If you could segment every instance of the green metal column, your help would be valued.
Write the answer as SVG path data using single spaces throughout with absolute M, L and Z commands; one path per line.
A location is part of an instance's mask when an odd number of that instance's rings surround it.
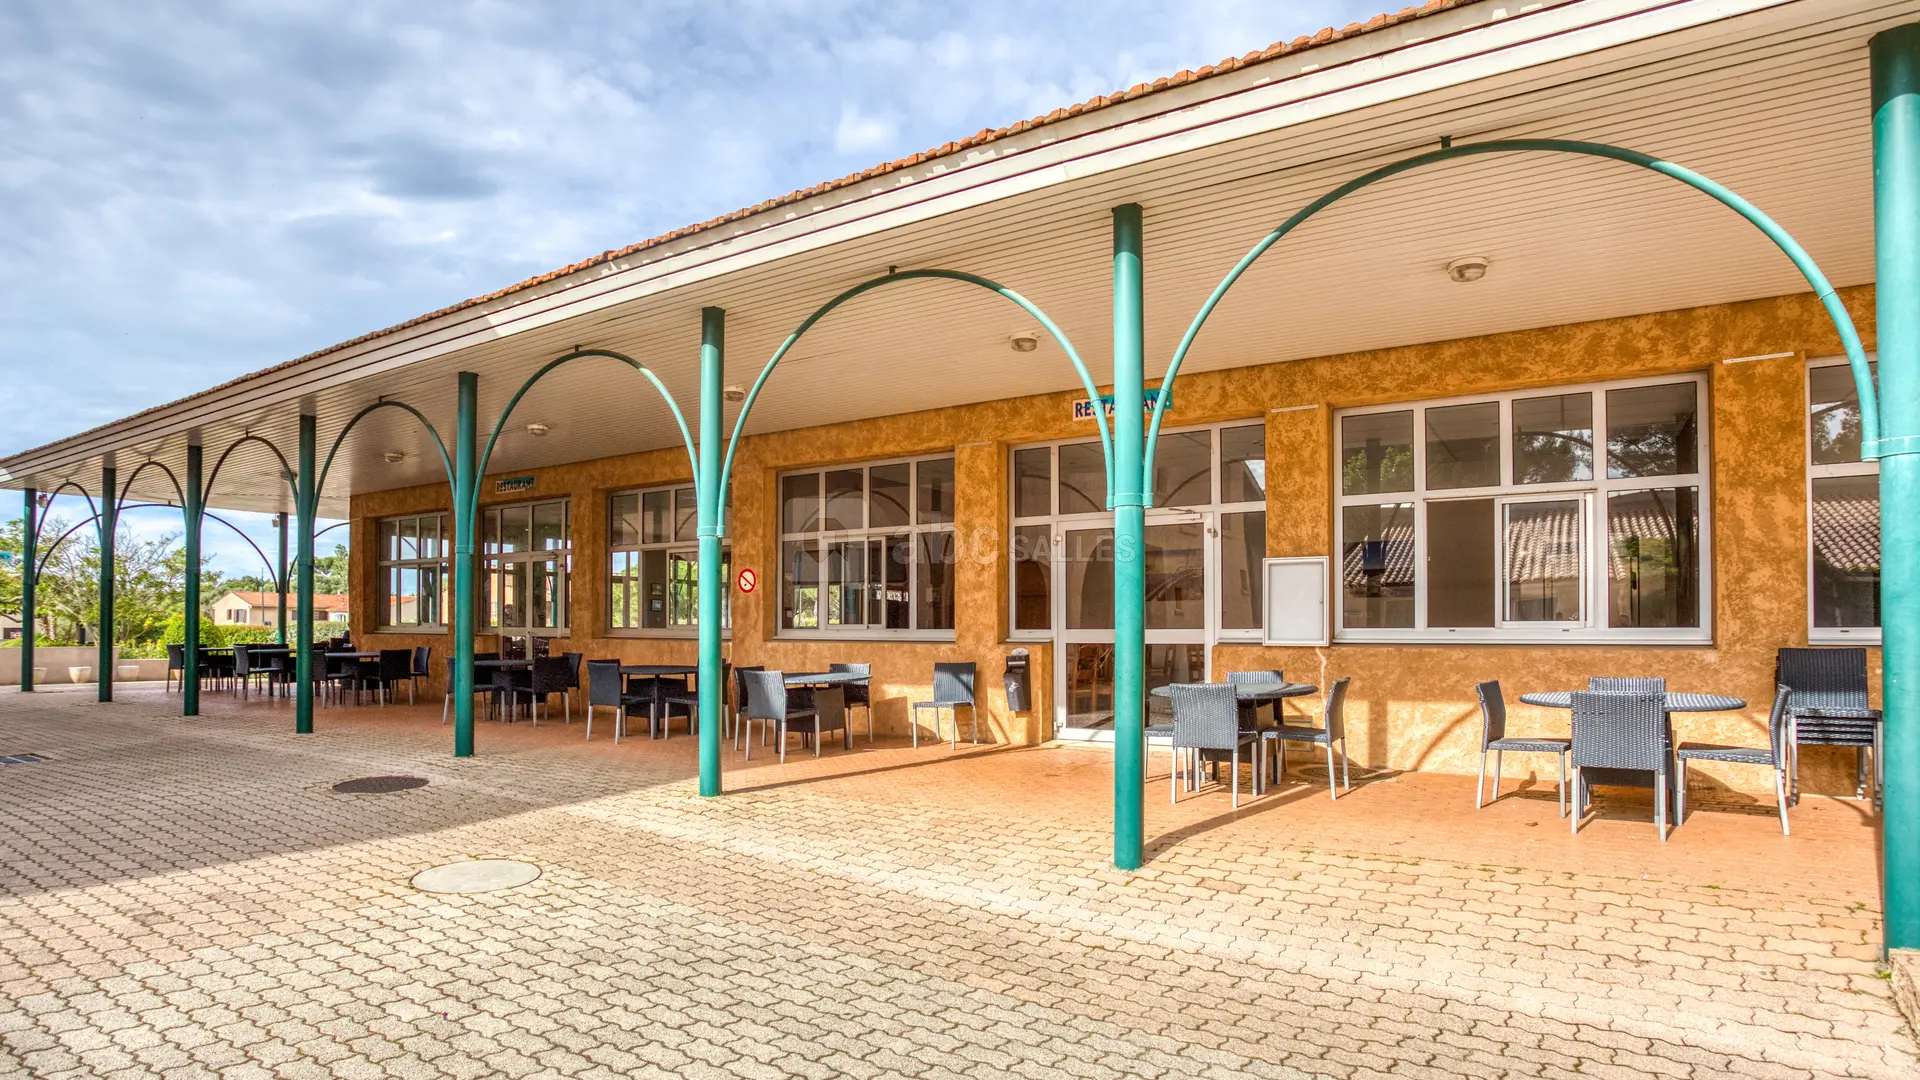
M 698 605 L 699 791 L 702 796 L 719 796 L 722 791 L 720 760 L 724 681 L 721 655 L 723 598 L 729 586 L 721 570 L 721 539 L 724 493 L 719 489 L 722 454 L 724 347 L 725 312 L 722 308 L 710 307 L 702 310 L 698 455 Z
M 24 491 L 22 590 L 22 620 L 21 692 L 34 691 L 33 667 L 35 655 L 37 568 L 38 492 L 31 487 Z
M 287 534 L 288 516 L 283 512 L 276 516 L 275 526 L 278 534 L 277 562 L 275 566 L 277 597 L 277 643 L 284 646 L 287 642 L 286 629 L 288 610 L 286 585 L 287 571 L 288 539 Z
M 1920 25 L 1908 25 L 1877 34 L 1870 42 L 1873 115 L 1878 358 L 1881 431 L 1881 612 L 1883 624 L 1884 792 L 1883 842 L 1886 948 L 1920 949 Z
M 203 504 L 203 447 L 190 443 L 186 449 L 185 502 L 184 512 L 185 542 L 184 621 L 182 689 L 183 716 L 199 716 L 200 694 L 199 661 L 200 629 Z
M 477 374 L 470 372 L 458 373 L 457 425 L 452 506 L 454 523 L 452 652 L 448 687 L 453 696 L 455 757 L 468 757 L 474 754 L 473 677 L 474 642 L 476 629 L 474 559 L 476 547 L 476 510 L 478 478 L 476 474 L 477 402 Z
M 316 447 L 316 417 L 310 414 L 302 414 L 299 420 L 296 508 L 298 535 L 296 545 L 296 601 L 295 668 L 296 734 L 310 734 L 313 729 L 313 652 L 312 629 L 313 607 L 313 551 L 318 493 L 315 489 Z
M 1142 207 L 1128 203 L 1113 209 L 1113 445 L 1114 560 L 1114 865 L 1126 871 L 1140 867 L 1143 857 L 1144 811 L 1144 511 L 1146 484 L 1143 474 L 1144 311 Z
M 96 671 L 99 702 L 111 702 L 113 698 L 114 587 L 116 566 L 117 502 L 116 472 L 112 466 L 103 466 L 98 526 L 100 562 L 99 573 L 99 625 L 98 658 Z

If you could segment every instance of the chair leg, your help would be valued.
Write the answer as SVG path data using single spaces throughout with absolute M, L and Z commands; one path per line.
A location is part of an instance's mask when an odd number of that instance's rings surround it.
M 1783 769 L 1777 766 L 1774 771 L 1777 807 L 1783 835 L 1790 835 L 1790 829 L 1788 821 L 1785 777 Z
M 621 706 L 616 706 L 615 729 L 614 741 L 616 745 L 620 742 L 623 734 L 625 723 L 625 708 L 622 704 Z
M 1580 768 L 1575 766 L 1572 771 L 1571 812 L 1568 816 L 1570 821 L 1570 835 L 1577 835 L 1582 813 L 1581 793 L 1583 789 L 1583 778 Z
M 1666 819 L 1667 803 L 1667 778 L 1664 772 L 1656 772 L 1655 776 L 1656 804 L 1656 826 L 1661 841 L 1665 842 L 1668 837 L 1668 832 Z
M 820 719 L 817 712 L 814 721 L 814 737 L 813 741 L 817 759 L 822 755 L 823 733 Z
M 447 721 L 453 694 L 450 691 L 443 700 L 443 709 L 442 724 L 445 725 Z
M 1683 825 L 1686 817 L 1687 767 L 1685 761 L 1681 760 L 1677 764 L 1675 789 L 1676 793 L 1676 825 Z
M 1568 753 L 1564 751 L 1558 754 L 1560 767 L 1560 781 L 1558 790 L 1559 812 L 1564 819 L 1568 813 Z
M 1479 768 L 1476 784 L 1476 809 L 1483 808 L 1484 804 L 1484 795 L 1486 775 L 1487 755 L 1487 750 L 1483 747 L 1480 759 Z M 1496 779 L 1496 797 L 1497 795 L 1497 777 Z
M 1341 760 L 1342 786 L 1344 790 L 1351 790 L 1350 773 L 1350 758 L 1344 732 L 1340 740 L 1341 744 L 1340 750 Z
M 1238 778 L 1238 766 L 1239 762 L 1238 755 L 1239 746 L 1237 742 L 1230 753 L 1230 768 L 1229 781 L 1231 788 L 1230 804 L 1232 808 L 1237 810 L 1239 789 Z
M 780 719 L 778 723 L 777 732 L 777 739 L 780 764 L 784 764 L 788 740 L 787 723 L 785 719 Z
M 1329 787 L 1330 799 L 1338 800 L 1338 793 L 1337 789 L 1338 783 L 1335 773 L 1332 742 L 1330 738 L 1326 743 L 1326 753 L 1329 781 Z

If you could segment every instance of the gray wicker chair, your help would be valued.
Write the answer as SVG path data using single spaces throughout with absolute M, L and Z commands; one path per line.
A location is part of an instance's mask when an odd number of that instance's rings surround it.
M 816 756 L 820 756 L 824 733 L 839 729 L 850 750 L 850 740 L 843 701 L 838 693 L 820 692 L 815 694 L 813 707 L 799 708 L 790 703 L 783 672 L 752 669 L 744 673 L 743 679 L 747 692 L 747 707 L 743 716 L 749 725 L 756 719 L 762 721 L 763 735 L 767 726 L 772 725 L 782 763 L 785 758 L 788 736 L 794 730 L 811 734 Z M 810 728 L 794 728 L 793 721 L 811 721 Z M 751 732 L 749 728 L 746 739 L 747 757 L 751 750 Z
M 1881 711 L 1869 707 L 1870 692 L 1866 650 L 1862 648 L 1785 648 L 1778 651 L 1776 662 L 1776 682 L 1791 689 L 1787 712 L 1790 718 L 1791 798 L 1798 800 L 1798 745 L 1828 745 L 1854 748 L 1856 760 L 1856 795 L 1865 796 L 1868 774 L 1863 758 L 1871 750 L 1874 806 L 1881 805 L 1883 766 L 1883 728 Z
M 1770 714 L 1768 729 L 1768 746 L 1763 748 L 1741 747 L 1702 743 L 1682 743 L 1674 750 L 1677 767 L 1677 816 L 1681 824 L 1685 822 L 1687 782 L 1686 763 L 1692 759 L 1769 766 L 1773 771 L 1778 814 L 1783 835 L 1790 835 L 1787 810 L 1788 706 L 1792 691 L 1788 686 L 1779 685 Z
M 1337 799 L 1339 788 L 1351 788 L 1344 728 L 1344 703 L 1350 677 L 1342 677 L 1334 682 L 1327 695 L 1323 728 L 1284 725 L 1260 732 L 1262 740 L 1274 740 L 1277 758 L 1276 779 L 1283 778 L 1286 765 L 1286 742 L 1293 741 L 1326 746 L 1330 798 Z M 1333 745 L 1336 741 L 1340 744 L 1341 761 L 1336 780 L 1333 756 Z
M 860 707 L 866 715 L 869 742 L 873 742 L 873 726 L 871 708 L 871 692 L 870 681 L 841 683 L 845 705 L 848 709 Z M 867 676 L 871 676 L 871 665 L 864 663 L 829 663 L 829 672 L 845 672 Z
M 1646 770 L 1654 775 L 1656 825 L 1662 842 L 1667 839 L 1668 723 L 1664 693 L 1585 691 L 1572 694 L 1573 733 L 1572 744 L 1572 806 L 1570 832 L 1577 834 L 1586 806 L 1586 768 Z
M 1249 750 L 1249 762 L 1254 765 L 1254 794 L 1259 795 L 1261 788 L 1259 751 L 1261 738 L 1258 732 L 1241 728 L 1237 697 L 1231 685 L 1212 683 L 1174 684 L 1168 687 L 1172 713 L 1172 740 L 1174 766 L 1170 771 L 1170 801 L 1177 803 L 1183 762 L 1189 791 L 1196 788 L 1200 761 L 1227 755 L 1233 807 L 1238 807 L 1240 750 L 1243 746 Z
M 971 662 L 958 663 L 936 663 L 933 669 L 933 700 L 912 703 L 911 708 L 913 746 L 917 747 L 920 711 L 930 708 L 934 714 L 934 728 L 936 739 L 940 736 L 941 709 L 946 708 L 952 713 L 953 727 L 953 745 L 957 750 L 958 736 L 957 711 L 960 706 L 968 707 L 973 742 L 978 744 L 977 725 L 977 710 L 974 699 L 974 690 L 976 665 Z
M 1666 679 L 1662 677 L 1589 677 L 1587 690 L 1598 692 L 1649 693 L 1666 693 Z
M 1284 672 L 1278 669 L 1227 672 L 1225 677 L 1227 684 L 1286 683 Z M 1240 703 L 1239 710 L 1243 727 L 1258 727 L 1258 710 L 1264 704 L 1269 705 L 1274 724 L 1282 724 L 1281 703 L 1277 699 L 1267 703 L 1253 702 Z
M 1479 778 L 1476 785 L 1476 808 L 1482 808 L 1489 750 L 1493 753 L 1495 762 L 1493 800 L 1497 802 L 1500 780 L 1503 774 L 1503 752 L 1552 753 L 1559 757 L 1560 777 L 1558 792 L 1559 812 L 1564 817 L 1567 813 L 1568 755 L 1571 749 L 1571 740 L 1557 737 L 1519 737 L 1506 735 L 1506 708 L 1500 684 L 1497 680 L 1478 683 L 1475 688 L 1483 718 Z

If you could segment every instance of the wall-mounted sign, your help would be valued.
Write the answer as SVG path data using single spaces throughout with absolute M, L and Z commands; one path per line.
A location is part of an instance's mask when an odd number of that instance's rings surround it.
M 496 479 L 495 484 L 495 494 L 505 494 L 529 491 L 533 490 L 535 483 L 534 477 L 528 476 L 510 477 Z
M 739 591 L 743 593 L 752 593 L 757 586 L 757 575 L 752 568 L 743 568 L 738 572 L 737 583 Z
M 1072 419 L 1076 421 L 1093 419 L 1095 415 L 1095 407 L 1092 399 L 1077 399 L 1072 404 Z M 1161 393 L 1159 388 L 1144 390 L 1143 407 L 1149 414 L 1153 410 Z M 1112 417 L 1114 410 L 1114 396 L 1109 394 L 1100 396 L 1101 407 L 1108 418 Z M 1171 395 L 1169 391 L 1167 408 L 1169 412 L 1172 407 Z

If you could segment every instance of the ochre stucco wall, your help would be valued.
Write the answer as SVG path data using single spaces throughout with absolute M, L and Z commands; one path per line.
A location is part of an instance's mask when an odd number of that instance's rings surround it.
M 1800 295 L 1181 377 L 1169 426 L 1264 418 L 1267 424 L 1269 556 L 1331 555 L 1333 409 L 1680 372 L 1708 372 L 1714 641 L 1704 647 L 1340 645 L 1314 650 L 1222 645 L 1215 650 L 1214 671 L 1270 666 L 1319 684 L 1350 674 L 1348 722 L 1354 761 L 1373 767 L 1471 772 L 1478 766 L 1474 682 L 1498 677 L 1508 689 L 1514 731 L 1565 732 L 1568 715 L 1517 704 L 1521 691 L 1579 686 L 1591 674 L 1660 674 L 1676 687 L 1734 694 L 1753 703 L 1746 713 L 1680 717 L 1677 737 L 1752 743 L 1762 739 L 1775 649 L 1807 643 L 1804 359 L 1840 351 L 1830 324 L 1812 296 Z M 1036 708 L 1028 714 L 1008 714 L 998 676 L 1006 650 L 1007 456 L 1016 443 L 1090 435 L 1069 418 L 1070 392 L 752 437 L 742 443 L 735 468 L 734 566 L 757 568 L 763 586 L 750 596 L 735 592 L 731 660 L 794 670 L 850 659 L 874 663 L 875 726 L 882 733 L 905 734 L 907 702 L 925 693 L 936 660 L 974 660 L 980 667 L 983 737 L 1030 744 L 1048 737 L 1052 710 L 1050 649 L 1033 647 Z M 775 478 L 783 469 L 948 451 L 955 453 L 960 561 L 955 639 L 951 642 L 777 640 Z M 606 496 L 614 490 L 689 480 L 684 451 L 672 449 L 533 471 L 534 491 L 496 498 L 483 486 L 484 504 L 568 495 L 573 515 L 572 637 L 553 647 L 638 661 L 693 661 L 693 640 L 609 636 L 605 630 Z M 374 597 L 373 518 L 447 506 L 447 491 L 436 486 L 357 495 L 353 501 L 354 591 Z M 1851 790 L 1852 754 L 1814 752 L 1802 765 L 1808 788 Z M 375 635 L 375 603 L 354 605 L 355 631 L 371 647 L 428 644 L 442 657 L 445 635 Z M 1695 775 L 1753 791 L 1767 784 L 1757 771 L 1703 767 Z M 1842 291 L 1857 324 L 1871 340 L 1872 289 Z M 1508 776 L 1552 775 L 1552 762 L 1514 755 L 1507 762 Z M 1730 364 L 1725 359 L 1776 353 L 1792 356 Z

